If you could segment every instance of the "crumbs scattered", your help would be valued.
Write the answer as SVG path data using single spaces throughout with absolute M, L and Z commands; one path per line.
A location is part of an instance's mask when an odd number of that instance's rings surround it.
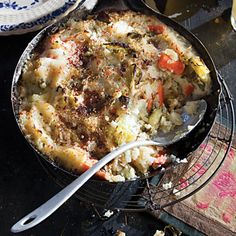
M 116 236 L 126 236 L 125 232 L 118 230 L 117 231 L 115 235 Z
M 152 128 L 153 127 L 149 124 L 145 124 L 144 127 L 148 130 Z
M 166 234 L 162 231 L 158 230 L 156 230 L 155 234 L 152 236 L 164 236 Z
M 166 170 L 163 166 L 161 169 L 161 172 L 164 172 Z
M 170 189 L 172 186 L 172 182 L 171 181 L 167 183 L 165 183 L 161 186 L 166 190 Z
M 104 215 L 104 216 L 109 218 L 110 217 L 114 214 L 114 212 L 110 210 L 109 210 L 105 212 Z
M 219 18 L 215 18 L 214 22 L 217 24 L 220 22 Z
M 176 156 L 174 154 L 171 154 L 170 157 L 169 157 L 171 162 L 177 161 L 175 160 L 177 159 Z
M 184 159 L 177 158 L 176 157 L 175 162 L 179 164 L 182 163 L 188 163 L 188 161 L 185 157 Z
M 173 190 L 173 194 L 177 196 L 181 195 L 180 194 L 180 191 L 178 189 L 174 188 Z

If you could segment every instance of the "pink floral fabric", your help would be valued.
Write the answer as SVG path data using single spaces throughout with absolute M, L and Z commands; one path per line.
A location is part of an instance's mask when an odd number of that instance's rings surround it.
M 235 149 L 231 148 L 225 161 L 223 165 L 218 172 L 213 178 L 209 184 L 208 184 L 201 190 L 191 197 L 183 202 L 194 210 L 202 214 L 208 218 L 213 220 L 223 225 L 228 228 L 232 231 L 236 233 L 236 162 Z M 207 162 L 204 167 L 201 163 L 196 163 L 193 167 L 193 171 L 198 171 L 194 179 L 202 175 L 206 172 L 207 168 Z M 212 151 L 217 151 L 212 143 L 202 144 L 200 148 L 204 149 L 203 159 L 205 154 L 208 155 L 212 153 Z M 187 183 L 180 180 L 180 189 L 185 184 Z M 226 149 L 226 145 L 222 147 Z

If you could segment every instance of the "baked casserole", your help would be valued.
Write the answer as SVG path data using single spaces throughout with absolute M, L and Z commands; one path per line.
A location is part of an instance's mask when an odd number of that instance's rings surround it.
M 183 109 L 190 115 L 194 115 L 197 109 L 197 101 L 210 93 L 211 89 L 210 71 L 192 46 L 180 35 L 154 17 L 130 11 L 102 12 L 92 15 L 81 21 L 69 20 L 66 25 L 55 33 L 46 37 L 25 65 L 18 88 L 21 102 L 20 106 L 19 121 L 21 128 L 29 141 L 41 152 L 68 170 L 78 174 L 88 169 L 102 157 L 119 146 L 132 141 L 149 139 L 160 132 L 169 132 L 184 122 L 181 116 Z M 146 175 L 152 170 L 160 167 L 168 161 L 169 157 L 163 148 L 150 146 L 135 148 L 126 152 L 114 160 L 96 174 L 107 181 L 123 181 L 136 178 L 141 175 Z

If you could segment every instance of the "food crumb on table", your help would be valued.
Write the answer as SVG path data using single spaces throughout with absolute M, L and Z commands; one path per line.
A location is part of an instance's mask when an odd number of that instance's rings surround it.
M 116 236 L 126 236 L 126 233 L 122 231 L 118 230 L 117 229 Z
M 115 213 L 114 212 L 110 210 L 107 210 L 104 214 L 104 216 L 109 218 L 111 216 Z
M 155 234 L 152 236 L 164 236 L 166 234 L 162 231 L 158 230 L 156 230 Z
M 167 183 L 165 183 L 161 186 L 166 190 L 171 188 L 172 186 L 172 182 L 171 181 Z

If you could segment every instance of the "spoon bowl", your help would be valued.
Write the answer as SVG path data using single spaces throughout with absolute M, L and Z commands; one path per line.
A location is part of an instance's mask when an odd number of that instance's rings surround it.
M 183 119 L 183 123 L 181 126 L 177 126 L 176 128 L 171 131 L 166 133 L 162 132 L 158 132 L 155 136 L 152 137 L 152 140 L 159 144 L 159 146 L 168 146 L 177 142 L 187 136 L 202 120 L 207 109 L 207 104 L 205 100 L 201 99 L 202 100 L 196 101 L 197 105 L 197 111 L 194 115 L 189 115 L 184 109 L 181 115 L 182 121 Z

